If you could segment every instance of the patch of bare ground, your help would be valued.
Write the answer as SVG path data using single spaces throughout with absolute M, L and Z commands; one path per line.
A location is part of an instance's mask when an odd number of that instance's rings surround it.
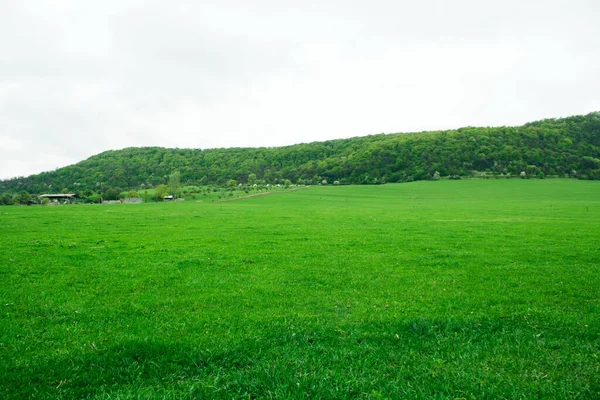
M 220 202 L 225 202 L 241 200 L 249 199 L 250 198 L 264 196 L 269 195 L 275 193 L 282 193 L 282 192 L 263 192 L 265 193 L 260 193 L 244 196 L 228 199 L 224 199 L 217 201 Z M 284 192 L 283 193 L 296 191 L 297 189 L 298 188 L 293 188 Z M 306 185 L 305 189 L 309 187 L 307 186 Z

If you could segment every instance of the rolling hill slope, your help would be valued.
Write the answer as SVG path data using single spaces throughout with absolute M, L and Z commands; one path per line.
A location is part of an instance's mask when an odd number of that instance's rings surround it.
M 484 173 L 488 176 L 520 175 L 524 171 L 528 177 L 567 176 L 585 179 L 600 179 L 600 113 L 596 112 L 588 115 L 538 121 L 515 127 L 469 127 L 452 130 L 402 134 L 383 134 L 272 148 L 182 149 L 153 147 L 133 148 L 104 152 L 73 165 L 40 174 L 0 181 L 0 193 L 15 193 L 23 190 L 33 193 L 59 191 L 64 189 L 77 192 L 96 190 L 99 186 L 126 189 L 148 188 L 166 182 L 168 175 L 179 170 L 182 184 L 221 185 L 232 179 L 245 184 L 249 178 L 273 184 L 288 179 L 294 183 L 314 184 L 323 180 L 354 184 L 371 184 L 431 179 L 438 176 L 455 178 Z

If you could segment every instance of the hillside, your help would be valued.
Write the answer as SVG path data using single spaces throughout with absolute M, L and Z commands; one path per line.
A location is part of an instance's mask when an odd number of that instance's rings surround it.
M 518 176 L 524 170 L 528 177 L 567 176 L 585 179 L 600 179 L 600 113 L 596 112 L 583 116 L 544 120 L 517 127 L 469 127 L 452 130 L 403 134 L 384 134 L 272 148 L 182 149 L 171 149 L 156 147 L 132 148 L 104 152 L 73 165 L 31 176 L 0 181 L 0 193 L 16 193 L 24 190 L 30 193 L 56 192 L 65 189 L 76 192 L 97 191 L 98 187 L 126 189 L 150 188 L 165 182 L 173 171 L 180 171 L 182 184 L 221 185 L 232 179 L 240 183 L 247 183 L 250 175 L 255 173 L 257 182 L 274 183 L 287 179 L 294 183 L 314 184 L 323 180 L 352 184 L 370 184 L 431 179 L 435 176 L 458 178 L 484 173 L 488 176 L 509 174 Z

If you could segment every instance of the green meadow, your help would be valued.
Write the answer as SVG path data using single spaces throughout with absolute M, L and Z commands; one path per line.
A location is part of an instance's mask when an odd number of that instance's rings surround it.
M 477 180 L 421 182 L 375 186 L 316 186 L 234 201 L 214 202 L 151 203 L 139 205 L 11 206 L 0 208 L 0 398 L 178 399 L 183 398 L 276 398 L 397 399 L 600 398 L 600 181 L 556 180 Z

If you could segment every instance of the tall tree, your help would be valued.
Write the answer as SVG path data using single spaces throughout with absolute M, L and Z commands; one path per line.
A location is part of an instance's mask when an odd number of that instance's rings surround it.
M 175 170 L 169 177 L 169 192 L 176 198 L 180 187 L 181 176 L 179 170 Z

